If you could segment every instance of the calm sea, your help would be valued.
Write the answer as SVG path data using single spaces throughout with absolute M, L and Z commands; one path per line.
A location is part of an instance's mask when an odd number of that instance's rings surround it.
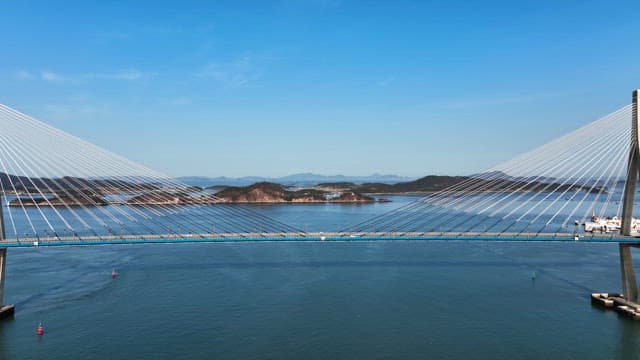
M 620 291 L 617 246 L 613 244 L 388 242 L 384 243 L 263 243 L 144 245 L 10 250 L 7 268 L 6 300 L 17 305 L 16 319 L 0 322 L 0 359 L 434 359 L 581 359 L 636 358 L 640 352 L 640 324 L 591 306 L 588 295 L 594 291 Z M 411 201 L 412 197 L 393 197 L 393 203 L 362 205 L 286 205 L 256 206 L 255 210 L 310 231 L 341 228 Z M 36 336 L 37 323 L 44 323 L 45 336 Z M 120 274 L 112 281 L 112 268 Z

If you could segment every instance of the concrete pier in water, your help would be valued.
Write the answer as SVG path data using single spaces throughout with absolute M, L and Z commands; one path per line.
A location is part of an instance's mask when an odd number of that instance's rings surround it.
M 15 309 L 14 305 L 5 305 L 4 300 L 4 294 L 5 276 L 7 253 L 7 249 L 0 247 L 0 318 L 1 319 L 13 316 Z M 3 206 L 2 197 L 0 197 L 0 246 L 5 238 L 5 231 L 3 219 Z
M 13 305 L 4 305 L 4 291 L 5 273 L 7 253 L 7 248 L 0 248 L 0 319 L 8 317 L 13 316 L 15 308 Z

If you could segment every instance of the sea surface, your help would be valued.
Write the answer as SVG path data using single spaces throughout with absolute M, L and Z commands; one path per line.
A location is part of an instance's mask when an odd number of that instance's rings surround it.
M 620 291 L 617 244 L 557 243 L 419 242 L 395 242 L 237 243 L 154 245 L 112 245 L 93 247 L 10 249 L 7 267 L 6 301 L 17 305 L 15 319 L 0 322 L 0 359 L 493 359 L 640 359 L 640 323 L 591 306 L 588 294 L 597 291 Z M 393 202 L 361 205 L 337 204 L 254 205 L 254 210 L 309 231 L 343 228 L 416 199 L 408 196 L 392 196 Z M 38 338 L 36 328 L 42 322 L 45 334 Z M 111 278 L 113 268 L 119 276 Z

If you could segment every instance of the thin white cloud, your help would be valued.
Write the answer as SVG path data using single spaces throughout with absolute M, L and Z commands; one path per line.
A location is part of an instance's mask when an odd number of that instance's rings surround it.
M 137 80 L 142 78 L 146 76 L 145 75 L 144 73 L 136 69 L 128 69 L 130 70 L 125 70 L 119 71 L 111 75 L 113 79 L 128 80 Z M 148 76 L 152 76 L 152 74 L 148 74 Z
M 201 69 L 195 76 L 206 78 L 212 78 L 227 86 L 237 87 L 241 87 L 258 78 L 259 74 L 256 70 L 251 58 L 249 56 L 245 56 L 239 59 L 225 63 L 215 62 L 210 63 Z
M 34 74 L 26 70 L 22 69 L 20 70 L 19 70 L 15 73 L 15 77 L 19 79 L 32 79 L 36 76 Z
M 126 69 L 109 72 L 78 73 L 74 74 L 63 74 L 48 70 L 40 70 L 37 74 L 27 70 L 21 69 L 14 74 L 16 78 L 24 80 L 38 78 L 41 80 L 48 82 L 64 82 L 79 83 L 95 79 L 111 80 L 130 81 L 144 80 L 156 76 L 156 73 L 144 72 L 137 69 Z
M 142 71 L 135 69 L 127 69 L 113 72 L 101 73 L 87 73 L 82 75 L 83 77 L 88 78 L 93 78 L 115 80 L 121 80 L 132 81 L 142 79 L 142 78 L 154 76 L 156 74 L 148 73 L 143 73 Z
M 50 82 L 56 82 L 63 81 L 64 77 L 58 74 L 51 71 L 45 70 L 44 70 L 40 72 L 40 76 L 42 80 Z

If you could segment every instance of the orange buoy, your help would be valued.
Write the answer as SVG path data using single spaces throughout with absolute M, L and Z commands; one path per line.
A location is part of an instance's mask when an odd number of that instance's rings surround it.
M 39 323 L 37 330 L 37 334 L 38 336 L 42 336 L 44 334 L 44 330 L 42 324 L 43 323 Z
M 116 273 L 115 269 L 113 269 L 111 275 L 113 280 L 114 279 L 115 279 L 117 275 L 117 271 Z

